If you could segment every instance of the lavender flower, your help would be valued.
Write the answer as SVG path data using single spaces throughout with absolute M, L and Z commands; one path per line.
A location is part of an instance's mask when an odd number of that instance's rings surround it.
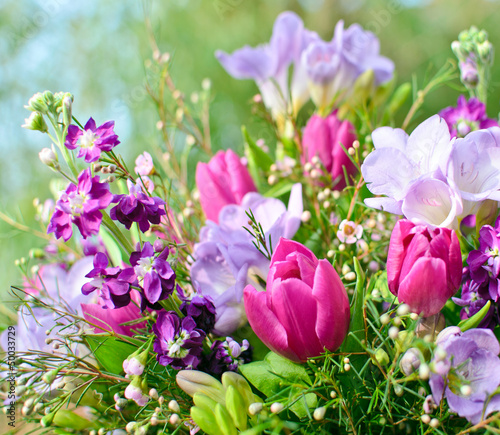
M 90 117 L 83 130 L 73 124 L 68 127 L 68 133 L 66 138 L 65 145 L 68 149 L 73 150 L 80 146 L 77 157 L 83 157 L 86 162 L 90 163 L 98 160 L 102 151 L 109 151 L 120 143 L 117 135 L 113 132 L 114 125 L 114 121 L 108 121 L 97 128 L 94 120 Z
M 485 104 L 475 98 L 471 98 L 467 101 L 462 94 L 458 99 L 456 107 L 448 107 L 440 111 L 439 114 L 447 123 L 452 137 L 465 137 L 469 132 L 480 129 L 485 129 L 490 127 L 499 126 L 498 122 L 495 120 L 487 117 Z
M 137 222 L 141 231 L 145 232 L 150 229 L 150 224 L 159 224 L 162 216 L 167 214 L 162 207 L 166 203 L 158 197 L 151 197 L 145 194 L 140 184 L 135 185 L 129 180 L 126 181 L 129 189 L 129 195 L 114 195 L 112 202 L 118 204 L 110 210 L 110 216 L 113 220 L 117 220 L 123 224 L 129 230 L 133 222 Z
M 73 234 L 72 222 L 78 227 L 83 238 L 87 238 L 91 235 L 98 233 L 102 219 L 102 214 L 100 210 L 105 209 L 112 202 L 113 196 L 109 190 L 109 185 L 106 183 L 101 183 L 98 175 L 92 178 L 90 169 L 88 168 L 80 173 L 77 185 L 70 183 L 56 204 L 54 213 L 51 218 L 47 231 L 49 233 L 55 233 L 56 238 L 62 237 L 65 241 L 69 240 Z
M 137 250 L 131 253 L 130 260 L 130 264 L 134 269 L 139 285 L 143 290 L 143 294 L 148 304 L 156 304 L 158 301 L 166 299 L 173 291 L 176 277 L 175 273 L 167 261 L 169 253 L 168 248 L 163 249 L 157 256 L 150 242 L 145 242 L 141 251 L 139 244 Z
M 93 263 L 94 267 L 85 277 L 94 278 L 89 282 L 84 284 L 82 288 L 82 294 L 87 295 L 96 291 L 104 308 L 108 308 L 112 309 L 126 306 L 131 302 L 130 290 L 130 286 L 136 279 L 133 268 L 108 267 L 108 259 L 105 254 L 99 252 L 95 255 Z
M 476 424 L 493 412 L 500 410 L 500 395 L 493 394 L 500 384 L 500 360 L 497 355 L 500 351 L 500 346 L 494 334 L 489 329 L 472 329 L 463 333 L 456 327 L 448 327 L 439 334 L 436 342 L 438 346 L 447 355 L 443 360 L 442 356 L 443 352 L 437 353 L 433 360 L 434 372 L 429 381 L 434 400 L 438 405 L 445 396 L 450 410 Z
M 239 366 L 243 364 L 251 361 L 251 349 L 249 343 L 246 339 L 243 340 L 241 345 L 236 341 L 230 337 L 226 337 L 226 341 L 216 340 L 211 347 L 211 352 L 208 358 L 207 367 L 208 371 L 213 374 L 221 374 L 226 371 L 237 371 Z
M 154 351 L 157 353 L 157 359 L 160 364 L 165 366 L 169 365 L 173 368 L 178 370 L 187 368 L 192 369 L 196 368 L 200 362 L 202 350 L 202 344 L 205 337 L 205 332 L 196 328 L 196 321 L 190 317 L 185 317 L 182 321 L 174 311 L 161 311 L 158 316 L 156 323 L 153 327 L 153 331 L 156 336 L 153 346 Z

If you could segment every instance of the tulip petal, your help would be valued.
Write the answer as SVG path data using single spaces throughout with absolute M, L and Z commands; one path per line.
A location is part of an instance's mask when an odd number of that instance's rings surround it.
M 314 278 L 313 296 L 317 302 L 317 309 L 316 332 L 320 342 L 326 349 L 333 351 L 339 348 L 348 332 L 350 319 L 350 309 L 349 302 L 345 288 L 339 276 L 331 264 L 326 260 L 320 260 Z
M 281 261 L 285 261 L 288 255 L 292 253 L 299 253 L 304 255 L 311 260 L 316 264 L 318 260 L 312 252 L 312 251 L 303 245 L 297 242 L 283 238 L 280 238 L 279 242 L 275 250 L 274 250 L 270 267 L 273 267 L 274 262 Z
M 244 291 L 244 300 L 246 313 L 251 327 L 255 333 L 267 347 L 276 353 L 297 362 L 302 361 L 290 347 L 288 343 L 287 332 L 274 313 L 269 308 L 266 303 L 266 292 L 259 292 L 249 284 Z
M 410 220 L 399 220 L 392 231 L 387 260 L 387 275 L 389 290 L 395 295 L 397 295 L 401 270 L 404 260 L 406 247 L 404 243 L 406 237 L 415 226 Z
M 446 265 L 443 260 L 429 257 L 422 257 L 416 261 L 410 273 L 404 278 L 399 287 L 398 296 L 399 301 L 408 304 L 413 312 L 422 314 L 426 317 L 436 314 L 440 311 L 446 302 L 454 293 L 450 294 L 447 287 L 446 272 Z
M 308 357 L 319 356 L 324 350 L 316 334 L 317 304 L 316 300 L 312 295 L 312 289 L 303 282 L 295 278 L 291 278 L 285 281 L 275 281 L 272 290 L 272 307 L 269 308 L 275 313 L 279 323 L 283 326 L 286 331 L 289 346 L 299 357 L 301 361 L 305 361 Z

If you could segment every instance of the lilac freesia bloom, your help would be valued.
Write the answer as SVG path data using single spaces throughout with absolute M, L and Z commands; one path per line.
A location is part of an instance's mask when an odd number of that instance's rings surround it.
M 109 121 L 98 127 L 92 117 L 90 118 L 82 130 L 73 124 L 68 127 L 68 133 L 66 138 L 65 145 L 68 149 L 73 150 L 80 146 L 77 157 L 83 157 L 86 162 L 90 163 L 98 160 L 102 151 L 109 151 L 119 144 L 118 137 L 114 132 L 114 121 Z
M 440 111 L 439 114 L 446 122 L 449 128 L 452 137 L 465 137 L 469 132 L 481 129 L 485 129 L 490 127 L 499 126 L 498 122 L 495 120 L 487 117 L 485 104 L 475 98 L 471 98 L 467 101 L 463 95 L 460 95 L 458 99 L 456 107 L 448 107 Z
M 159 254 L 155 254 L 153 247 L 150 242 L 145 242 L 142 249 L 132 252 L 130 259 L 130 264 L 134 269 L 139 285 L 143 290 L 143 295 L 149 305 L 154 305 L 159 301 L 167 298 L 173 291 L 176 277 L 175 273 L 167 261 L 169 253 L 168 248 L 163 249 Z
M 244 196 L 241 206 L 233 204 L 224 207 L 219 214 L 219 224 L 209 221 L 200 232 L 200 243 L 196 245 L 194 254 L 195 260 L 191 268 L 191 278 L 197 291 L 212 298 L 216 308 L 217 314 L 214 332 L 220 335 L 228 335 L 246 323 L 246 319 L 243 302 L 243 288 L 251 281 L 257 287 L 259 278 L 265 280 L 269 269 L 269 260 L 256 249 L 252 242 L 252 238 L 243 227 L 248 227 L 248 218 L 246 211 L 252 211 L 256 219 L 262 226 L 267 241 L 271 238 L 272 248 L 276 246 L 281 237 L 291 238 L 299 228 L 303 209 L 301 184 L 297 184 L 293 186 L 289 201 L 288 210 L 280 200 L 272 198 L 266 198 L 257 193 L 251 192 Z
M 443 398 L 446 398 L 450 410 L 465 418 L 474 424 L 478 423 L 493 412 L 500 411 L 500 394 L 492 395 L 500 384 L 500 360 L 497 356 L 500 352 L 500 346 L 493 332 L 488 329 L 471 329 L 462 333 L 458 327 L 449 327 L 442 331 L 437 338 L 436 343 L 447 355 L 444 360 L 434 357 L 434 372 L 429 381 L 434 401 L 439 404 Z
M 62 237 L 65 241 L 69 240 L 73 234 L 72 222 L 78 227 L 83 238 L 85 238 L 98 233 L 102 219 L 102 214 L 100 210 L 106 209 L 114 197 L 109 190 L 109 184 L 99 182 L 99 176 L 92 177 L 90 167 L 80 173 L 77 185 L 70 183 L 56 204 L 54 213 L 51 218 L 48 226 L 47 233 L 55 233 L 56 238 Z
M 181 320 L 177 314 L 173 311 L 161 311 L 158 316 L 156 323 L 153 327 L 153 331 L 156 336 L 153 346 L 154 351 L 157 353 L 157 359 L 160 364 L 165 366 L 169 365 L 173 368 L 178 370 L 187 368 L 191 369 L 195 369 L 200 362 L 202 350 L 202 344 L 205 337 L 205 332 L 196 328 L 196 322 L 190 317 L 186 317 Z
M 229 74 L 238 79 L 254 79 L 259 88 L 266 106 L 273 114 L 276 119 L 283 116 L 291 107 L 296 113 L 309 97 L 304 71 L 300 64 L 300 58 L 301 54 L 311 41 L 320 39 L 317 34 L 304 28 L 302 20 L 295 13 L 287 11 L 279 15 L 275 21 L 270 43 L 254 47 L 246 46 L 230 54 L 220 51 L 216 51 L 216 57 Z M 293 63 L 294 71 L 290 87 L 291 91 L 291 99 L 289 95 L 289 86 L 288 82 L 289 68 Z
M 93 280 L 84 284 L 81 290 L 84 295 L 88 295 L 93 292 L 96 291 L 102 306 L 111 309 L 125 307 L 131 302 L 130 290 L 130 286 L 136 279 L 133 268 L 108 267 L 108 259 L 105 254 L 99 252 L 95 255 L 93 263 L 94 268 L 85 276 Z
M 148 196 L 144 191 L 140 183 L 134 185 L 130 180 L 126 180 L 129 190 L 129 195 L 113 195 L 112 202 L 118 204 L 110 210 L 110 216 L 112 220 L 117 220 L 129 229 L 134 222 L 137 222 L 141 231 L 145 232 L 149 230 L 151 224 L 159 224 L 162 216 L 167 214 L 162 207 L 166 204 L 161 198 Z

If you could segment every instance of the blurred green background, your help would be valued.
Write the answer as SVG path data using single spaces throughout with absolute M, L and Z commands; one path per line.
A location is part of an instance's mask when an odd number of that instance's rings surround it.
M 32 201 L 35 196 L 43 200 L 50 196 L 48 185 L 53 173 L 38 161 L 38 151 L 49 144 L 48 138 L 40 133 L 21 129 L 21 125 L 29 113 L 22 107 L 34 93 L 45 90 L 72 92 L 75 96 L 74 113 L 82 122 L 92 115 L 99 124 L 113 118 L 122 144 L 118 149 L 130 163 L 139 153 L 162 141 L 155 127 L 157 119 L 154 107 L 145 91 L 145 61 L 152 57 L 145 22 L 149 18 L 161 51 L 173 55 L 173 76 L 177 85 L 187 95 L 199 89 L 205 76 L 212 80 L 214 97 L 211 112 L 213 143 L 216 148 L 242 148 L 241 124 L 249 125 L 254 137 L 264 134 L 257 123 L 251 121 L 249 100 L 258 91 L 252 81 L 238 81 L 229 77 L 214 58 L 215 49 L 232 51 L 246 44 L 254 45 L 268 41 L 274 20 L 281 11 L 290 9 L 302 16 L 307 27 L 318 32 L 324 39 L 330 39 L 336 22 L 343 18 L 347 25 L 357 22 L 376 33 L 381 41 L 382 53 L 395 61 L 399 83 L 410 80 L 415 73 L 421 82 L 430 63 L 436 71 L 451 55 L 450 45 L 460 31 L 473 25 L 487 30 L 494 45 L 500 46 L 500 2 L 484 0 L 335 0 L 114 0 L 0 0 L 0 186 L 0 210 L 34 226 Z M 0 222 L 1 245 L 0 258 L 2 286 L 0 296 L 4 298 L 11 284 L 20 284 L 20 276 L 14 265 L 14 259 L 27 255 L 30 247 L 40 245 L 39 241 Z M 443 87 L 429 98 L 419 116 L 419 121 L 456 102 L 458 91 Z M 498 85 L 500 58 L 495 64 L 488 109 L 490 116 L 496 116 L 499 109 L 500 89 Z

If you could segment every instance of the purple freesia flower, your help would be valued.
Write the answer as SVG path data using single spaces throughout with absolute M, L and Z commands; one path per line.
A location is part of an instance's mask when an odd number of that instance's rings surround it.
M 469 132 L 481 129 L 485 129 L 490 127 L 499 126 L 498 122 L 495 120 L 487 117 L 485 104 L 475 98 L 471 98 L 467 101 L 463 95 L 460 95 L 458 99 L 456 107 L 448 107 L 440 111 L 439 114 L 446 122 L 449 128 L 452 137 L 465 137 Z
M 110 210 L 110 216 L 113 220 L 117 220 L 124 225 L 129 230 L 133 222 L 137 222 L 141 231 L 145 232 L 150 229 L 150 224 L 159 224 L 162 216 L 167 214 L 163 207 L 165 203 L 160 197 L 151 197 L 144 193 L 141 183 L 135 185 L 129 180 L 126 181 L 129 189 L 129 195 L 113 195 L 112 203 L 119 203 Z
M 86 162 L 90 163 L 98 160 L 102 151 L 109 151 L 120 143 L 117 136 L 114 132 L 114 121 L 108 121 L 97 128 L 94 119 L 90 118 L 85 125 L 83 130 L 73 124 L 68 127 L 68 133 L 66 138 L 65 145 L 68 149 L 72 150 L 80 147 L 77 156 L 79 158 L 83 157 Z
M 147 302 L 146 303 L 152 305 L 157 303 L 158 301 L 166 299 L 173 291 L 176 277 L 175 273 L 167 261 L 169 253 L 168 247 L 164 249 L 157 255 L 154 249 L 150 242 L 145 242 L 141 251 L 139 244 L 136 252 L 132 252 L 130 259 L 130 264 L 134 269 L 139 285 L 143 290 L 143 295 Z
M 93 263 L 94 268 L 85 276 L 93 279 L 89 282 L 84 284 L 82 288 L 82 294 L 87 295 L 96 291 L 103 307 L 113 309 L 127 306 L 131 300 L 130 292 L 131 288 L 130 286 L 136 279 L 133 269 L 129 267 L 124 269 L 117 267 L 108 267 L 108 259 L 105 254 L 99 252 L 95 255 Z
M 211 352 L 208 357 L 207 366 L 208 371 L 213 374 L 221 374 L 227 371 L 237 371 L 239 366 L 251 361 L 252 351 L 248 341 L 245 338 L 240 345 L 236 340 L 235 340 L 228 336 L 225 341 L 217 340 L 214 341 L 211 347 Z
M 317 34 L 304 28 L 302 20 L 295 13 L 287 11 L 279 15 L 275 21 L 270 43 L 256 47 L 246 46 L 230 54 L 220 51 L 216 51 L 216 57 L 229 74 L 238 79 L 254 79 L 259 87 L 265 104 L 272 112 L 275 118 L 285 115 L 290 105 L 296 113 L 309 97 L 305 77 L 305 73 L 300 63 L 301 54 L 311 41 L 320 39 Z M 291 99 L 289 95 L 289 86 L 288 82 L 289 68 L 291 64 L 295 65 L 290 87 L 291 91 Z
M 438 405 L 445 396 L 450 410 L 476 424 L 493 412 L 500 411 L 500 395 L 493 394 L 500 384 L 500 360 L 497 355 L 500 351 L 500 346 L 493 332 L 488 329 L 472 329 L 463 333 L 456 327 L 449 327 L 442 331 L 438 336 L 436 343 L 447 355 L 444 359 L 436 355 L 433 360 L 434 372 L 429 381 L 434 400 Z
M 246 323 L 246 319 L 243 301 L 243 289 L 250 282 L 258 287 L 259 278 L 265 281 L 269 268 L 269 260 L 253 246 L 253 239 L 243 227 L 248 227 L 248 218 L 246 211 L 252 210 L 257 222 L 261 224 L 267 241 L 271 238 L 272 248 L 276 246 L 281 236 L 291 238 L 299 228 L 303 209 L 301 185 L 297 184 L 292 189 L 289 201 L 288 210 L 280 200 L 272 198 L 266 198 L 255 192 L 247 193 L 240 205 L 231 204 L 224 207 L 219 214 L 219 224 L 210 221 L 200 230 L 200 243 L 196 245 L 194 254 L 195 260 L 191 268 L 191 278 L 198 293 L 212 297 L 217 313 L 214 333 L 227 336 Z
M 102 214 L 100 210 L 106 209 L 113 199 L 113 195 L 110 193 L 108 184 L 99 182 L 99 176 L 92 177 L 90 167 L 80 173 L 77 185 L 70 183 L 56 204 L 55 211 L 50 220 L 47 233 L 55 233 L 56 238 L 62 237 L 65 241 L 69 240 L 73 234 L 72 222 L 78 227 L 83 238 L 98 233 L 102 219 Z
M 154 350 L 157 354 L 157 359 L 160 364 L 165 366 L 169 365 L 173 368 L 178 370 L 187 368 L 191 369 L 195 369 L 200 362 L 203 341 L 206 335 L 204 331 L 197 329 L 195 320 L 190 317 L 185 317 L 182 321 L 174 311 L 161 311 L 158 316 L 156 323 L 153 327 L 153 331 L 156 336 L 153 347 Z

